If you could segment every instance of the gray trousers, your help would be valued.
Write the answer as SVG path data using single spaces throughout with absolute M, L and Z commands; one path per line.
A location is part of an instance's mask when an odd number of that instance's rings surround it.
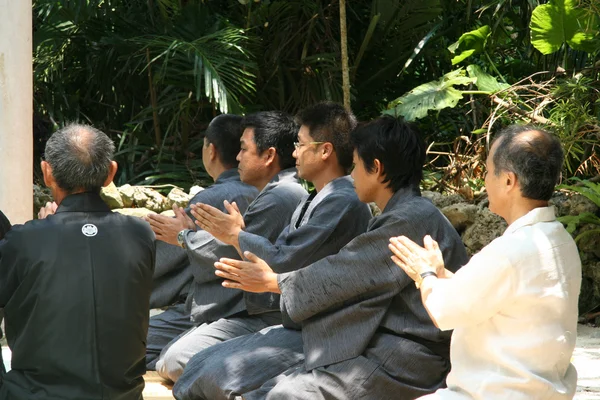
M 163 349 L 171 342 L 187 331 L 195 326 L 190 319 L 190 315 L 185 310 L 185 304 L 178 304 L 168 308 L 160 314 L 150 318 L 146 347 L 146 362 L 148 370 L 155 370 L 156 363 Z
M 180 400 L 216 400 L 233 399 L 242 394 L 258 388 L 267 381 L 281 374 L 293 366 L 298 366 L 303 363 L 304 358 L 301 332 L 284 328 L 279 325 L 266 328 L 257 333 L 236 338 L 223 343 L 212 346 L 198 353 L 190 359 L 183 373 L 173 388 L 173 395 Z
M 257 332 L 267 327 L 281 323 L 281 314 L 278 312 L 255 315 L 248 315 L 246 311 L 234 316 L 191 328 L 175 340 L 171 341 L 162 351 L 156 365 L 156 370 L 161 377 L 177 382 L 188 362 L 194 355 L 203 350 L 231 339 Z
M 370 399 L 387 400 L 410 400 L 434 392 L 445 385 L 445 378 L 450 369 L 450 363 L 448 359 L 430 350 L 424 345 L 392 335 L 378 334 L 372 341 L 370 347 L 359 357 L 307 371 L 303 365 L 294 367 L 264 384 L 256 390 L 243 394 L 243 400 L 256 400 L 260 399 L 275 400 L 333 400 L 337 399 L 364 400 Z

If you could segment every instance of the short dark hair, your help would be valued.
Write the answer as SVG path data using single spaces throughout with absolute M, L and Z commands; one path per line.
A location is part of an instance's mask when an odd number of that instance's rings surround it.
M 99 192 L 108 176 L 115 148 L 114 144 L 108 136 L 99 130 L 90 126 L 78 124 L 70 124 L 55 132 L 46 143 L 45 152 L 45 160 L 50 164 L 54 178 L 60 188 L 68 193 L 72 193 L 76 190 L 80 190 L 92 192 Z
M 299 126 L 291 115 L 280 111 L 270 111 L 266 112 L 259 112 L 251 114 L 245 117 L 242 122 L 242 130 L 249 128 L 254 128 L 254 139 L 258 152 L 262 153 L 271 147 L 275 148 L 279 158 L 279 165 L 281 169 L 287 169 L 295 166 L 295 160 L 292 155 L 294 151 L 294 142 L 297 141 Z
M 559 139 L 554 135 L 533 125 L 511 125 L 500 131 L 492 144 L 498 143 L 493 158 L 494 167 L 496 176 L 502 171 L 513 172 L 517 177 L 522 195 L 530 199 L 546 201 L 550 199 L 559 180 L 564 158 L 564 153 Z M 536 132 L 526 139 L 521 135 L 526 132 Z
M 207 143 L 214 145 L 221 161 L 227 167 L 232 168 L 238 165 L 236 158 L 240 150 L 240 138 L 242 134 L 241 121 L 242 123 L 242 116 L 231 114 L 222 114 L 213 118 L 206 130 L 205 135 Z
M 391 116 L 385 115 L 358 127 L 351 134 L 352 143 L 367 171 L 372 172 L 374 168 L 374 160 L 378 159 L 382 165 L 385 176 L 384 183 L 388 183 L 387 187 L 395 192 L 402 188 L 410 187 L 419 193 L 419 184 L 422 178 L 422 171 L 425 160 L 426 152 L 425 145 L 416 126 Z
M 352 157 L 353 149 L 350 139 L 350 133 L 356 126 L 357 122 L 355 117 L 352 112 L 345 109 L 342 105 L 332 102 L 322 102 L 300 111 L 296 117 L 297 122 L 301 125 L 305 125 L 309 129 L 311 137 L 317 141 L 328 142 L 332 143 L 334 150 L 336 151 L 339 165 L 348 173 L 352 165 Z

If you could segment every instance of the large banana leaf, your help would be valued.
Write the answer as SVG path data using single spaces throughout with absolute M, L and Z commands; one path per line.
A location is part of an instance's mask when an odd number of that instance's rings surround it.
M 467 71 L 470 77 L 476 79 L 475 83 L 477 87 L 480 91 L 485 91 L 491 94 L 506 89 L 511 86 L 504 83 L 499 83 L 496 78 L 490 75 L 483 71 L 481 67 L 475 64 L 467 66 Z
M 448 107 L 454 107 L 463 96 L 463 92 L 454 86 L 466 85 L 475 82 L 477 78 L 467 77 L 463 69 L 459 69 L 444 75 L 441 79 L 421 85 L 402 96 L 391 103 L 388 110 L 382 113 L 397 116 L 403 116 L 405 120 L 412 121 L 425 117 L 430 110 L 441 110 Z
M 559 50 L 564 43 L 567 43 L 571 48 L 588 52 L 595 52 L 598 48 L 598 42 L 593 40 L 598 31 L 598 26 L 592 22 L 597 19 L 590 15 L 583 9 L 578 7 L 578 0 L 553 0 L 546 4 L 542 4 L 535 8 L 532 14 L 530 25 L 531 33 L 531 42 L 535 48 L 545 55 L 551 54 Z

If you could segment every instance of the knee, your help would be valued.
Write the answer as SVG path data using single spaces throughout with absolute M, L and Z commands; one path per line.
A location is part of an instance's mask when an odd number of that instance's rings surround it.
M 160 356 L 155 366 L 156 371 L 160 376 L 173 382 L 176 382 L 182 374 L 188 360 L 175 348 L 171 347 Z

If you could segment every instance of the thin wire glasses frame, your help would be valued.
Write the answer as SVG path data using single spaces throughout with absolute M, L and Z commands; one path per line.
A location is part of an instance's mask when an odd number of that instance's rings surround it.
M 311 142 L 302 143 L 298 142 L 294 142 L 293 144 L 295 148 L 295 149 L 299 149 L 301 147 L 308 145 L 317 145 L 327 143 L 327 142 L 318 141 L 315 141 Z

